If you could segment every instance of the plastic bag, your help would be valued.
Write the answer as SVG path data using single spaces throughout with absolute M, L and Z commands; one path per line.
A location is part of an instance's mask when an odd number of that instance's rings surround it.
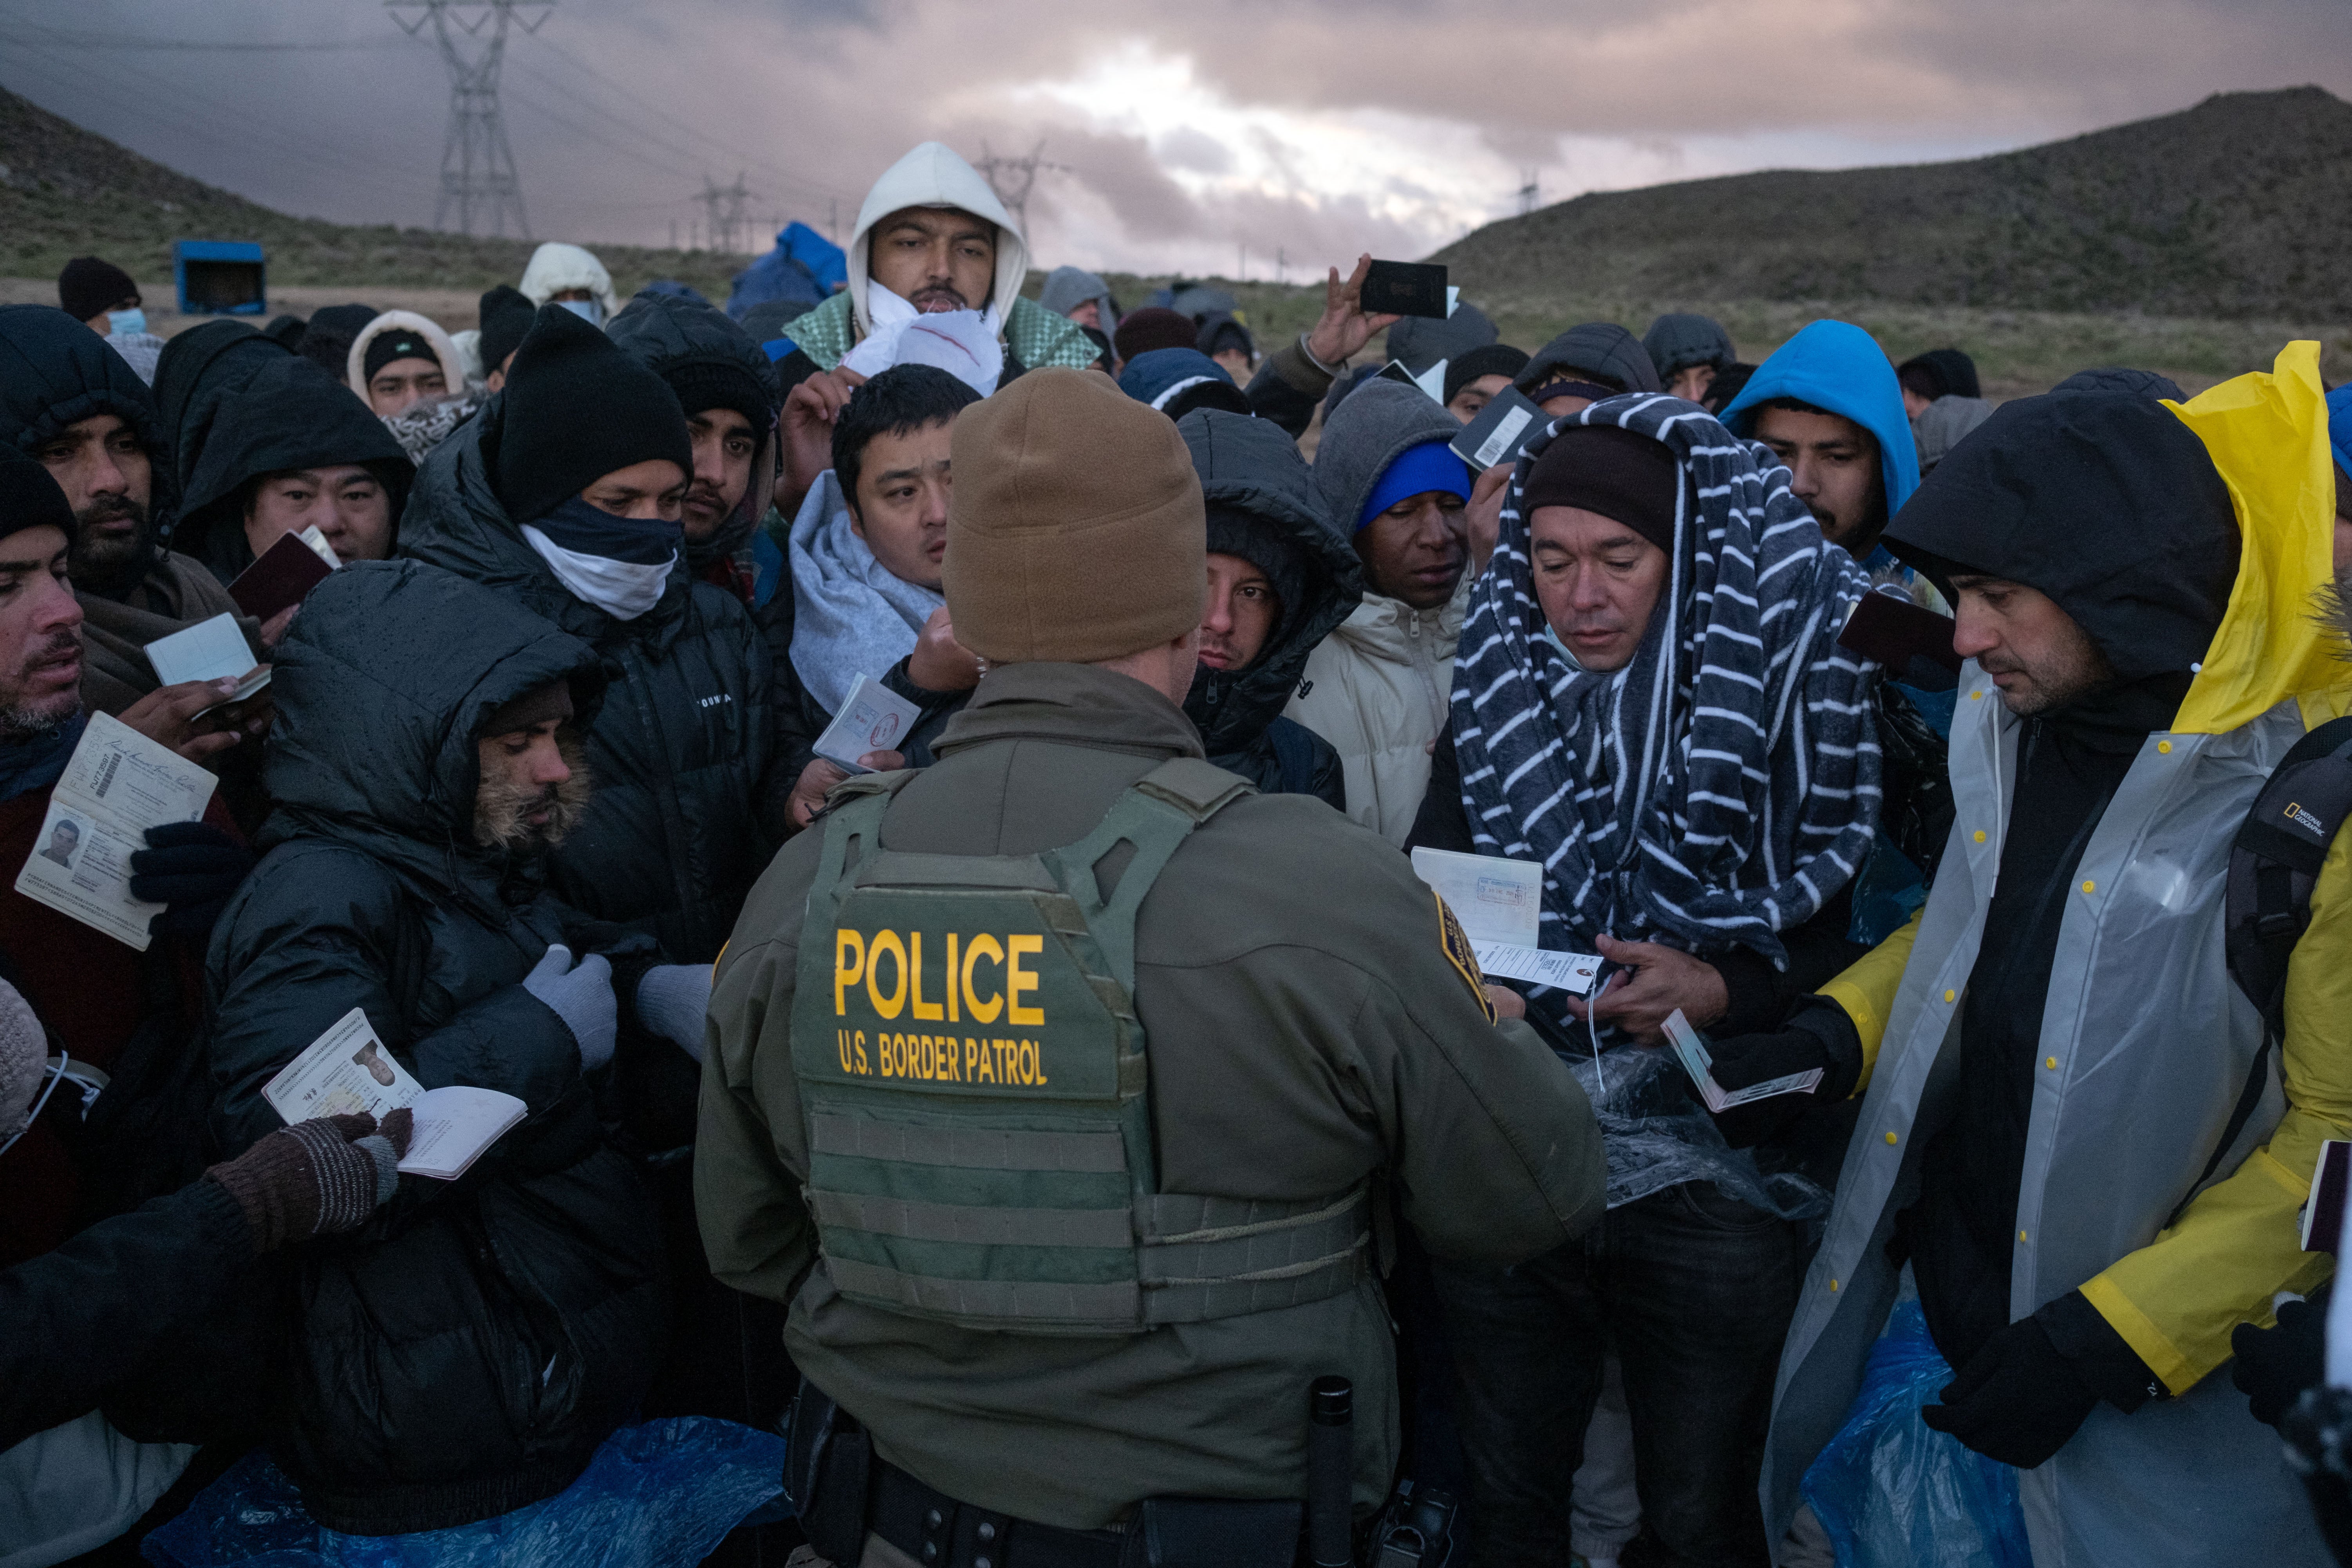
M 260 1450 L 248 1455 L 197 1496 L 188 1510 L 151 1534 L 142 1548 L 148 1561 L 161 1568 L 688 1568 L 701 1562 L 729 1531 L 782 1492 L 784 1438 L 722 1420 L 688 1416 L 656 1421 L 617 1431 L 599 1447 L 583 1474 L 557 1496 L 468 1526 L 386 1537 L 346 1535 L 323 1528 L 303 1508 L 296 1484 Z
M 1919 1413 L 1952 1379 L 1952 1373 L 1927 1334 L 1918 1300 L 1900 1301 L 1872 1351 L 1847 1420 L 1804 1474 L 1801 1490 L 1833 1544 L 1840 1568 L 2032 1568 L 2013 1468 L 1977 1454 L 1950 1436 L 1927 1428 Z

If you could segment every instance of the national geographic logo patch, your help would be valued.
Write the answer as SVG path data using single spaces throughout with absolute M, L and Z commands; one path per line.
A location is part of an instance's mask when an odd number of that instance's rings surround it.
M 2315 837 L 2323 839 L 2328 837 L 2325 825 L 2315 815 L 2294 802 L 2290 802 L 2284 808 L 2284 816 Z
M 1496 1012 L 1486 991 L 1482 970 L 1466 932 L 1443 897 L 1433 890 L 1432 895 L 1438 910 L 1442 950 L 1491 1023 L 1496 1021 Z

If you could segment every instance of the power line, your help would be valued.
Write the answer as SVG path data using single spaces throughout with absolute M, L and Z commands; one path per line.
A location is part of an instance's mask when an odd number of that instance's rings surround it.
M 12 16 L 9 23 L 14 33 L 37 35 L 46 41 L 78 48 L 184 52 L 312 52 L 384 49 L 401 47 L 395 40 L 383 39 L 252 41 L 225 41 L 136 37 L 110 34 L 91 34 L 45 26 Z
M 1042 138 L 1029 154 L 1020 158 L 994 155 L 983 140 L 983 156 L 972 163 L 1013 218 L 1025 241 L 1027 235 L 1026 203 L 1040 171 L 1069 172 L 1067 166 L 1045 161 L 1042 157 L 1045 142 Z
M 483 207 L 493 235 L 505 237 L 509 214 L 520 237 L 529 238 L 530 229 L 499 100 L 500 70 L 510 26 L 520 25 L 526 33 L 535 33 L 552 10 L 549 0 L 384 0 L 403 31 L 419 37 L 427 20 L 451 79 L 450 124 L 445 144 L 435 226 L 444 230 L 454 208 L 461 233 L 472 237 L 476 207 Z M 478 39 L 488 32 L 480 52 L 470 58 L 451 30 L 453 26 Z M 514 12 L 524 4 L 538 9 L 536 20 L 520 23 Z M 399 16 L 399 11 L 414 5 L 424 11 L 414 25 Z M 467 21 L 467 12 L 486 12 Z

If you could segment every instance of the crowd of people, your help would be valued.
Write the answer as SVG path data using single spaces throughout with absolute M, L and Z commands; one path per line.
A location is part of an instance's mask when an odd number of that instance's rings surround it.
M 1897 363 L 1861 327 L 1818 320 L 1752 365 L 1707 316 L 1573 324 L 1529 353 L 1467 302 L 1440 319 L 1367 313 L 1368 258 L 1329 270 L 1312 329 L 1265 345 L 1230 294 L 1193 287 L 1126 310 L 1097 273 L 1032 269 L 1021 228 L 968 163 L 926 142 L 877 180 L 822 300 L 730 312 L 671 282 L 623 300 L 588 250 L 549 243 L 467 330 L 361 304 L 148 334 L 134 279 L 96 257 L 64 268 L 58 304 L 0 308 L 0 863 L 128 879 L 152 921 L 143 949 L 16 887 L 0 919 L 0 1564 L 312 1563 L 573 1560 L 971 1568 L 1210 1563 L 2122 1564 L 2352 1562 L 2352 1393 L 2329 1386 L 2328 1293 L 2352 1107 L 2352 389 L 2326 390 L 2315 343 L 2192 398 L 2156 374 L 2107 366 L 1995 406 L 1958 348 Z M 200 819 L 154 826 L 121 865 L 44 826 L 80 748 L 122 726 L 217 780 Z M 354 1013 L 373 1081 L 429 1097 L 288 1122 L 278 1089 Z M 454 1086 L 511 1096 L 519 1121 L 450 1180 L 408 1171 Z M 268 679 L 163 680 L 149 645 L 225 616 Z M 266 616 L 245 606 L 291 537 L 334 567 Z M 1459 437 L 1498 398 L 1540 411 L 1501 459 L 1474 467 Z

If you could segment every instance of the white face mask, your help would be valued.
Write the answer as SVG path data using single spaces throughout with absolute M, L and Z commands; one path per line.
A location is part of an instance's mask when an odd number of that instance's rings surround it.
M 632 620 L 650 610 L 660 600 L 677 555 L 658 564 L 642 564 L 568 550 L 553 542 L 544 531 L 533 525 L 522 525 L 520 533 L 570 592 L 621 621 Z
M 108 312 L 110 334 L 133 334 L 146 332 L 147 323 L 142 308 L 134 307 L 127 310 Z
M 562 300 L 555 301 L 560 307 L 579 316 L 592 324 L 601 327 L 604 320 L 603 307 L 600 302 L 592 299 L 587 300 Z

